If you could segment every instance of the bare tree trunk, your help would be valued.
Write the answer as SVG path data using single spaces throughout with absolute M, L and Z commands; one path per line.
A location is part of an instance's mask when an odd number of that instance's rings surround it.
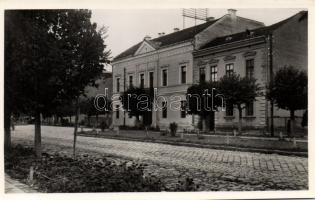
M 41 115 L 40 111 L 37 110 L 35 114 L 35 148 L 36 156 L 37 158 L 41 158 L 41 153 L 42 155 L 41 150 Z
M 73 158 L 77 157 L 76 156 L 76 142 L 77 136 L 78 124 L 80 112 L 79 99 L 80 98 L 77 98 L 76 103 L 76 112 L 75 119 L 74 130 L 74 134 L 73 149 Z
M 295 121 L 294 110 L 291 110 L 290 113 L 290 135 L 288 136 L 292 137 L 293 136 L 294 138 L 295 132 Z
M 241 106 L 238 106 L 239 116 L 238 129 L 238 133 L 241 134 L 242 132 L 242 110 Z

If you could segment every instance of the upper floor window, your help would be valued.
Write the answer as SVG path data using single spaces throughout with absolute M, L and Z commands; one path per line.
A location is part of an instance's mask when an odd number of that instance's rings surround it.
M 131 74 L 129 77 L 129 87 L 132 87 L 133 85 L 133 76 Z
M 149 72 L 149 88 L 153 88 L 153 87 L 154 83 L 153 85 L 154 81 L 154 72 Z
M 246 60 L 246 77 L 249 78 L 254 78 L 254 59 L 248 59 L 250 60 Z
M 167 86 L 167 80 L 168 78 L 167 69 L 163 69 L 162 72 L 162 86 Z
M 227 76 L 231 76 L 234 72 L 234 64 L 232 63 L 228 64 L 226 64 L 226 74 Z
M 186 66 L 181 66 L 181 83 L 184 84 L 186 83 Z
M 120 92 L 120 78 L 116 78 L 116 91 L 119 92 Z
M 215 65 L 216 66 L 211 66 L 210 69 L 210 74 L 211 80 L 212 82 L 216 82 L 217 80 L 217 66 Z
M 199 81 L 201 82 L 205 82 L 206 78 L 205 67 L 200 67 L 199 72 Z
M 141 73 L 140 76 L 140 88 L 144 88 L 145 79 L 144 78 L 144 73 Z

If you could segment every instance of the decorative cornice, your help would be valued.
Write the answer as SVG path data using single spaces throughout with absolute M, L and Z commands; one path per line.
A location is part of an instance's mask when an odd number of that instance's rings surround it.
M 191 62 L 188 60 L 184 60 L 180 62 L 179 61 L 179 65 L 185 64 Z
M 257 52 L 255 51 L 248 51 L 243 54 L 244 57 L 255 56 Z
M 210 64 L 214 64 L 219 62 L 219 59 L 213 59 L 213 58 L 209 60 L 208 63 Z
M 197 64 L 199 66 L 208 64 L 207 63 L 207 61 L 203 60 L 199 60 Z
M 164 65 L 160 66 L 160 68 L 168 68 L 169 66 L 169 64 Z
M 224 57 L 224 61 L 231 61 L 236 59 L 236 56 L 229 55 Z

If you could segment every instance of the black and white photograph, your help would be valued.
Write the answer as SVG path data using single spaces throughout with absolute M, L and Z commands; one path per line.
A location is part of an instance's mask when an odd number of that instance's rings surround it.
M 251 192 L 275 192 L 278 198 L 315 197 L 310 177 L 311 163 L 311 132 L 308 112 L 311 108 L 309 74 L 309 63 L 312 57 L 310 50 L 310 36 L 312 8 L 311 3 L 294 7 L 248 7 L 225 4 L 221 7 L 212 7 L 210 2 L 202 6 L 193 3 L 160 8 L 152 4 L 150 8 L 106 8 L 106 1 L 99 6 L 55 7 L 3 7 L 3 110 L 3 179 L 5 196 L 17 194 L 48 195 L 78 193 L 85 195 L 95 193 L 104 198 L 109 194 L 149 194 L 157 198 L 161 195 L 174 195 L 171 199 L 196 199 L 214 198 L 213 194 L 230 194 L 229 199 L 250 198 Z M 246 192 L 241 196 L 233 196 L 231 192 Z M 196 196 L 209 191 L 204 198 Z

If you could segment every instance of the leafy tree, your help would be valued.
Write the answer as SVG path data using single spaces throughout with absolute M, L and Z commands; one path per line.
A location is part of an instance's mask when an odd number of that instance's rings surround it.
M 187 113 L 190 114 L 194 114 L 199 115 L 202 121 L 202 126 L 203 130 L 214 129 L 214 118 L 215 110 L 216 110 L 218 106 L 222 105 L 222 99 L 218 94 L 218 86 L 219 86 L 217 82 L 201 82 L 201 83 L 190 86 L 187 90 L 186 99 L 187 97 Z
M 41 113 L 48 113 L 56 104 L 55 98 L 58 94 L 61 88 L 61 84 L 52 84 L 58 81 L 58 75 L 62 70 L 58 67 L 61 55 L 57 45 L 55 35 L 48 31 L 57 18 L 55 11 L 45 12 L 44 10 L 32 11 L 20 10 L 22 11 L 11 10 L 5 12 L 5 18 L 6 28 L 5 33 L 6 37 L 5 60 L 5 81 L 6 85 L 5 90 L 5 108 L 6 106 L 5 118 L 8 119 L 12 112 L 23 112 L 35 116 L 35 146 L 38 157 L 41 155 L 40 150 L 41 141 L 40 124 Z M 7 122 L 7 127 L 10 122 Z
M 130 116 L 135 116 L 136 118 L 136 126 L 140 126 L 140 116 L 142 116 L 143 121 L 143 125 L 149 125 L 149 120 L 146 120 L 147 115 L 151 114 L 153 98 L 152 90 L 143 88 L 134 87 L 130 87 L 129 89 L 122 93 L 121 97 L 122 101 L 123 108 L 127 111 Z
M 6 116 L 10 115 L 11 110 L 17 110 L 35 116 L 35 147 L 37 157 L 41 156 L 41 115 L 51 115 L 56 107 L 72 100 L 75 100 L 77 105 L 86 85 L 93 85 L 95 80 L 102 70 L 109 53 L 105 51 L 104 38 L 105 29 L 103 28 L 97 31 L 97 25 L 90 22 L 91 15 L 91 11 L 85 10 L 9 10 L 5 15 L 7 28 L 5 34 L 9 38 L 6 38 L 6 60 L 5 64 L 6 76 L 6 106 L 8 105 Z M 19 101 L 15 104 L 9 102 L 11 98 L 15 98 Z M 77 124 L 74 131 L 77 132 Z
M 246 107 L 245 105 L 254 101 L 255 101 L 256 97 L 261 95 L 261 87 L 257 84 L 255 79 L 244 77 L 240 77 L 240 76 L 233 73 L 233 74 L 224 76 L 220 79 L 219 84 L 220 91 L 224 96 L 227 103 L 231 104 L 238 109 L 239 119 L 238 128 L 238 132 L 241 133 L 242 131 L 242 110 Z
M 274 101 L 279 108 L 284 109 L 290 111 L 290 130 L 289 134 L 294 134 L 295 120 L 295 116 L 294 114 L 296 110 L 301 110 L 307 108 L 307 84 L 308 80 L 306 72 L 298 69 L 292 66 L 287 67 L 283 67 L 279 69 L 275 75 L 273 85 L 269 87 L 268 99 Z

